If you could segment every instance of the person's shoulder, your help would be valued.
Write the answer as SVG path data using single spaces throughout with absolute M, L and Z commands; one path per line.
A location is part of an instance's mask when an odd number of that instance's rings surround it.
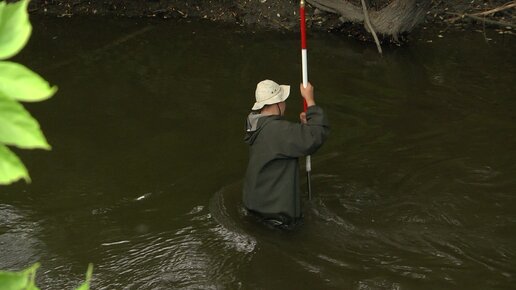
M 278 125 L 282 125 L 297 124 L 294 122 L 290 121 L 283 118 L 280 118 L 278 117 L 270 121 L 273 122 L 274 122 L 274 124 Z
M 283 119 L 281 118 L 277 118 L 279 119 L 272 120 L 271 123 L 271 129 L 276 131 L 283 132 L 288 131 L 292 129 L 297 126 L 299 126 L 302 124 Z
M 267 116 L 266 118 L 265 116 L 262 124 L 265 128 L 266 127 L 272 128 L 285 126 L 286 124 L 291 123 L 288 121 L 283 119 L 278 116 Z

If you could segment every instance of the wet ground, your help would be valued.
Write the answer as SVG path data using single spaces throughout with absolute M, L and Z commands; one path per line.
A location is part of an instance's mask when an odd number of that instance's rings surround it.
M 266 77 L 296 87 L 301 78 L 298 33 L 248 33 L 231 26 L 197 23 L 75 17 L 70 19 L 33 18 L 34 34 L 28 46 L 17 59 L 59 86 L 59 92 L 52 100 L 26 106 L 41 123 L 53 151 L 17 151 L 29 169 L 34 183 L 27 185 L 20 183 L 0 189 L 0 269 L 21 269 L 39 260 L 42 264 L 37 281 L 42 289 L 70 289 L 82 281 L 88 262 L 95 263 L 93 289 L 511 289 L 516 283 L 516 124 L 514 40 L 494 32 L 431 34 L 404 47 L 388 49 L 380 58 L 374 47 L 326 34 L 310 34 L 310 78 L 316 89 L 317 102 L 327 111 L 333 129 L 327 143 L 313 158 L 313 201 L 304 200 L 305 223 L 299 230 L 287 233 L 270 230 L 253 222 L 241 209 L 241 183 L 247 160 L 247 149 L 242 140 L 245 117 L 252 103 L 255 84 Z M 302 105 L 294 89 L 288 103 L 287 118 L 295 120 Z

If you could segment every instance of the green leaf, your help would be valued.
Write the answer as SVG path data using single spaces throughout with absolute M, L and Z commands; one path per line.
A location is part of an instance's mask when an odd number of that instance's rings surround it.
M 17 54 L 26 44 L 30 36 L 32 28 L 29 19 L 27 9 L 29 1 L 27 0 L 23 0 L 15 3 L 8 4 L 4 1 L 0 1 L 0 59 L 4 59 L 9 58 Z
M 50 149 L 50 146 L 47 142 L 41 130 L 37 121 L 16 101 L 5 97 L 0 94 L 0 142 L 9 145 L 13 145 L 25 149 L 32 149 L 37 148 L 46 149 Z
M 41 101 L 49 98 L 57 91 L 57 87 L 51 85 L 40 76 L 24 66 L 17 63 L 6 61 L 0 61 L 0 93 L 2 93 L 6 96 L 16 100 L 32 102 Z
M 16 155 L 12 152 L 4 145 L 0 144 L 0 185 L 6 185 L 11 183 L 17 181 L 22 178 L 27 182 L 31 181 L 26 168 Z M 1 282 L 0 285 L 0 289 L 5 289 L 1 287 Z
M 28 268 L 29 269 L 24 270 L 24 272 L 28 272 L 30 276 L 30 279 L 29 284 L 25 290 L 40 290 L 35 284 L 36 272 L 40 265 L 39 263 L 35 263 L 35 264 Z
M 29 276 L 28 274 L 19 273 L 1 272 L 0 273 L 0 289 L 9 290 L 16 290 L 25 289 L 28 284 Z
M 24 290 L 28 289 L 33 290 L 40 290 L 34 285 L 34 280 L 36 271 L 40 264 L 35 264 L 27 269 L 19 272 L 0 272 L 0 289 L 5 290 Z
M 92 275 L 93 269 L 93 265 L 90 263 L 88 266 L 87 272 L 86 274 L 86 278 L 85 282 L 84 282 L 75 290 L 89 290 L 90 286 L 90 283 Z

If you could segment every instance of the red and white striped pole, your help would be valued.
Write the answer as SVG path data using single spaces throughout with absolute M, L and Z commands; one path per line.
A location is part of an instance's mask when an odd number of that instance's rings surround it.
M 305 6 L 305 2 L 306 1 L 302 0 L 300 2 L 300 19 L 301 41 L 302 63 L 302 70 L 303 84 L 305 88 L 306 88 L 308 81 L 307 57 L 306 35 L 306 27 Z M 305 100 L 304 102 L 304 109 L 306 112 L 307 106 L 307 104 Z
M 302 73 L 303 85 L 306 89 L 308 82 L 307 54 L 306 35 L 306 28 L 305 5 L 305 0 L 300 0 L 300 19 L 301 41 L 302 67 Z M 307 154 L 306 159 L 307 183 L 309 199 L 311 200 L 311 156 Z M 307 102 L 303 98 L 303 104 L 304 112 L 308 111 L 307 110 Z

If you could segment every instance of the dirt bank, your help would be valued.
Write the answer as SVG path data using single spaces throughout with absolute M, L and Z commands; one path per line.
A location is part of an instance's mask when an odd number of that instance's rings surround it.
M 76 15 L 94 15 L 136 17 L 149 17 L 167 19 L 173 18 L 206 19 L 217 22 L 232 23 L 254 29 L 293 30 L 298 29 L 298 1 L 286 0 L 242 0 L 238 1 L 222 0 L 117 0 L 92 1 L 78 0 L 32 0 L 30 7 L 31 13 L 35 13 L 63 17 L 72 17 Z M 444 26 L 448 29 L 476 29 L 490 27 L 498 30 L 502 33 L 513 35 L 515 20 L 514 13 L 515 7 L 508 8 L 492 13 L 481 14 L 487 11 L 515 3 L 516 1 L 498 0 L 433 0 L 426 11 L 422 24 L 426 26 Z M 313 30 L 329 31 L 347 34 L 363 40 L 370 40 L 369 34 L 363 27 L 361 22 L 350 22 L 339 14 L 327 12 L 308 4 L 307 14 L 308 27 Z M 371 1 L 370 10 L 385 8 L 385 1 Z M 349 0 L 349 4 L 356 5 L 361 1 Z

